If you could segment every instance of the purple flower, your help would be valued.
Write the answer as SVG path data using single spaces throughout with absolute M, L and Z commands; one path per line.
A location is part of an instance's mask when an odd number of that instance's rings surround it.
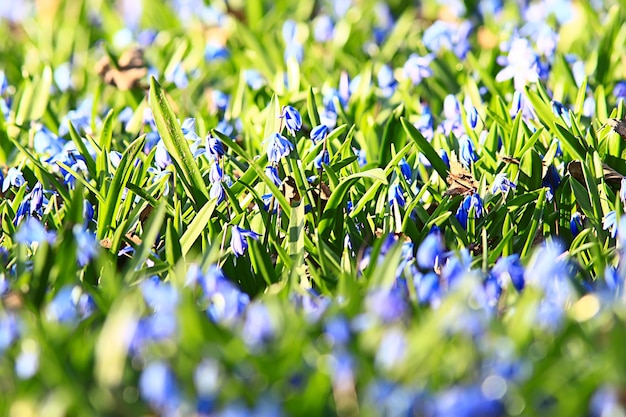
M 430 68 L 430 64 L 433 59 L 432 55 L 420 56 L 416 54 L 411 54 L 405 63 L 403 67 L 403 72 L 405 76 L 411 80 L 413 85 L 418 85 L 424 79 L 429 77 L 433 74 Z
M 291 151 L 293 150 L 293 146 L 290 141 L 280 134 L 278 133 L 273 133 L 264 140 L 263 143 L 267 143 L 267 149 L 268 161 L 274 163 L 279 163 L 280 158 L 288 156 Z
M 300 113 L 296 109 L 291 106 L 285 106 L 282 113 L 281 117 L 284 118 L 286 126 L 288 131 L 293 135 L 302 128 L 302 119 Z
M 236 225 L 232 226 L 231 243 L 231 247 L 234 253 L 238 257 L 243 255 L 248 247 L 248 243 L 246 237 L 252 238 L 256 240 L 261 236 L 254 232 L 240 227 Z
M 495 176 L 491 190 L 494 195 L 498 190 L 504 193 L 508 192 L 512 188 L 516 188 L 515 184 L 507 178 L 506 173 L 500 173 Z

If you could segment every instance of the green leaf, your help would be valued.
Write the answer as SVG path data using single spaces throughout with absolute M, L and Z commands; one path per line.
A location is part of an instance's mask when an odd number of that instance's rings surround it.
M 202 233 L 204 231 L 212 216 L 216 206 L 217 199 L 212 199 L 206 203 L 196 214 L 191 222 L 187 226 L 186 230 L 180 239 L 181 253 L 184 257 L 189 251 L 197 239 Z
M 177 174 L 178 174 L 187 193 L 192 199 L 197 210 L 204 205 L 209 199 L 207 188 L 191 152 L 188 142 L 184 137 L 181 128 L 161 87 L 155 78 L 151 76 L 150 85 L 150 103 L 158 130 L 165 146 L 170 155 Z
M 401 122 L 409 137 L 416 143 L 418 150 L 422 152 L 431 163 L 433 167 L 438 173 L 441 178 L 446 178 L 448 173 L 448 168 L 441 158 L 439 154 L 425 138 L 418 129 L 413 126 L 405 117 L 401 117 Z

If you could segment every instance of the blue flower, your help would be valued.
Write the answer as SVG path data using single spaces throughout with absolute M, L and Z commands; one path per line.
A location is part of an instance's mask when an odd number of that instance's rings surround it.
M 579 212 L 575 212 L 572 216 L 570 222 L 570 229 L 573 237 L 575 238 L 583 229 L 584 228 L 581 215 Z
M 13 167 L 9 169 L 9 170 L 3 182 L 2 187 L 2 192 L 5 193 L 11 185 L 18 188 L 25 184 L 25 180 L 22 173 L 18 168 Z
M 392 96 L 398 84 L 394 77 L 393 70 L 387 65 L 383 65 L 379 70 L 377 74 L 377 78 L 379 87 L 381 88 L 383 97 L 388 98 Z
M 331 18 L 327 15 L 320 15 L 315 19 L 313 23 L 314 27 L 313 29 L 314 33 L 314 39 L 318 42 L 328 42 L 332 40 L 334 35 L 334 24 Z
M 603 230 L 610 230 L 610 234 L 612 238 L 615 238 L 618 229 L 617 225 L 617 221 L 616 212 L 614 211 L 609 211 L 602 220 Z
M 54 156 L 60 153 L 63 149 L 64 141 L 52 132 L 45 126 L 41 126 L 36 132 L 33 139 L 33 145 L 36 153 L 40 155 L 47 155 Z
M 156 164 L 159 169 L 163 170 L 173 163 L 163 141 L 160 139 L 156 146 L 154 159 Z
M 400 171 L 403 176 L 409 185 L 412 181 L 412 169 L 410 165 L 408 163 L 405 158 L 402 158 L 399 164 Z
M 416 259 L 420 268 L 429 269 L 434 268 L 438 258 L 442 255 L 445 249 L 440 232 L 437 229 L 430 232 L 418 248 Z
M 522 291 L 525 285 L 524 276 L 524 268 L 517 253 L 506 257 L 501 257 L 494 266 L 491 271 L 492 275 L 498 280 L 498 284 L 502 287 L 506 286 L 506 281 L 509 279 L 517 291 Z
M 267 176 L 271 179 L 274 184 L 278 187 L 282 184 L 277 167 L 273 165 L 270 165 L 265 168 L 265 172 Z
M 140 288 L 146 304 L 155 312 L 167 312 L 172 313 L 178 305 L 178 292 L 171 282 L 162 282 L 158 276 L 152 276 L 141 283 Z
M 390 330 L 386 331 L 381 340 L 376 354 L 375 361 L 376 366 L 384 370 L 388 370 L 400 364 L 405 358 L 407 351 L 407 339 L 404 333 L 397 328 L 391 328 Z
M 612 92 L 612 93 L 618 103 L 621 100 L 625 100 L 626 98 L 626 81 L 621 81 L 617 82 Z
M 514 78 L 514 85 L 516 90 L 523 91 L 525 87 L 528 83 L 536 83 L 539 79 L 539 58 L 535 52 L 527 39 L 521 38 L 516 38 L 511 42 L 509 51 L 507 56 L 504 60 L 506 65 L 496 76 L 495 81 L 501 82 Z
M 77 261 L 81 267 L 85 266 L 88 262 L 96 256 L 98 252 L 98 245 L 95 234 L 85 229 L 80 225 L 75 225 L 72 229 L 76 245 Z
M 472 141 L 469 136 L 464 134 L 458 139 L 459 145 L 459 159 L 462 164 L 468 169 L 474 161 L 475 162 L 479 159 L 474 149 Z
M 86 293 L 78 286 L 65 286 L 60 289 L 47 307 L 46 312 L 46 316 L 48 320 L 56 321 L 60 323 L 69 324 L 76 324 L 79 320 L 83 320 L 91 315 L 95 309 L 95 305 L 90 295 Z
M 252 238 L 256 240 L 261 236 L 254 232 L 240 227 L 236 225 L 232 226 L 231 243 L 231 247 L 235 255 L 238 257 L 243 255 L 248 247 L 248 243 L 246 237 Z
M 48 232 L 39 220 L 33 217 L 28 217 L 26 221 L 15 234 L 14 238 L 15 242 L 29 245 L 35 242 L 41 243 L 46 242 L 52 244 L 56 238 L 55 232 Z
M 17 318 L 14 313 L 9 310 L 2 310 L 0 313 L 0 353 L 2 353 L 19 337 L 20 333 L 20 324 Z
M 223 188 L 223 182 L 221 181 L 216 181 L 218 182 L 213 182 L 209 191 L 209 196 L 212 200 L 213 199 L 217 198 L 217 203 L 218 205 L 225 200 L 226 196 L 226 194 Z
M 220 182 L 223 178 L 223 172 L 219 162 L 215 161 L 211 166 L 209 173 L 209 179 L 211 183 Z
M 284 118 L 287 129 L 293 136 L 296 132 L 300 130 L 302 126 L 302 119 L 300 113 L 296 109 L 291 106 L 285 106 L 282 113 L 281 117 Z
M 571 121 L 568 109 L 563 104 L 558 101 L 554 100 L 552 100 L 551 104 L 553 113 L 557 116 L 562 118 L 562 119 L 566 124 L 567 126 L 571 126 Z
M 438 417 L 470 417 L 474 416 L 489 417 L 499 417 L 505 415 L 505 408 L 501 401 L 486 396 L 485 391 L 481 386 L 471 385 L 473 386 L 454 386 L 438 394 L 435 399 L 432 415 Z M 502 384 L 507 384 L 503 379 Z
M 230 100 L 229 95 L 219 90 L 215 89 L 213 90 L 212 91 L 212 95 L 213 105 L 220 111 L 224 111 L 227 109 L 229 101 Z
M 221 139 L 212 135 L 208 133 L 205 139 L 207 142 L 207 150 L 210 155 L 217 159 L 224 155 L 225 153 Z
M 174 374 L 166 363 L 161 361 L 156 361 L 148 364 L 141 374 L 139 381 L 139 390 L 142 398 L 154 408 L 161 411 L 167 415 L 172 412 L 177 408 L 180 401 L 179 392 Z
M 276 331 L 275 326 L 272 322 L 270 313 L 267 307 L 263 304 L 259 302 L 249 304 L 246 311 L 246 315 L 242 331 L 242 338 L 246 344 L 252 348 L 259 348 L 265 343 L 272 339 Z
M 434 306 L 438 305 L 441 297 L 440 280 L 439 276 L 433 272 L 430 272 L 424 275 L 419 274 L 414 277 L 414 285 L 416 290 L 418 302 L 421 304 L 430 304 Z
M 317 170 L 321 169 L 323 165 L 329 165 L 330 163 L 329 154 L 328 150 L 324 149 L 315 157 L 314 162 L 314 166 Z
M 372 291 L 368 294 L 365 302 L 367 311 L 371 313 L 380 320 L 385 323 L 390 323 L 398 320 L 403 317 L 407 310 L 408 306 L 404 293 L 398 286 L 391 289 L 377 289 Z
M 416 54 L 411 54 L 405 63 L 403 67 L 403 72 L 405 76 L 411 80 L 413 85 L 418 85 L 424 79 L 430 77 L 433 73 L 430 68 L 430 64 L 433 58 L 432 55 L 420 56 Z
M 494 195 L 498 190 L 504 193 L 508 192 L 512 188 L 516 188 L 515 184 L 507 178 L 506 173 L 500 173 L 495 176 L 491 190 Z
M 391 185 L 388 192 L 388 200 L 390 205 L 392 206 L 395 204 L 403 207 L 405 204 L 405 200 L 403 195 L 403 191 L 400 184 L 396 183 Z
M 174 67 L 173 70 L 166 74 L 166 81 L 171 82 L 175 84 L 177 88 L 182 89 L 188 87 L 188 79 L 184 69 L 179 61 Z
M 206 43 L 204 53 L 204 57 L 206 61 L 211 61 L 223 59 L 227 59 L 229 56 L 229 52 L 227 48 L 222 44 L 215 41 L 210 40 Z
M 329 129 L 326 125 L 322 124 L 320 124 L 312 129 L 310 135 L 311 140 L 315 143 L 317 143 L 320 141 L 324 140 L 328 134 L 329 130 Z
M 267 149 L 268 161 L 274 163 L 279 163 L 280 158 L 288 156 L 291 151 L 293 150 L 293 146 L 290 141 L 280 134 L 278 133 L 274 133 L 269 136 L 262 142 L 267 144 Z
M 456 214 L 457 219 L 466 230 L 467 228 L 467 224 L 470 212 L 473 207 L 474 211 L 474 218 L 478 218 L 482 216 L 483 209 L 482 200 L 478 194 L 471 194 L 473 195 L 466 196 L 462 203 L 459 207 Z
M 262 88 L 266 83 L 265 79 L 259 71 L 253 69 L 249 69 L 244 71 L 244 78 L 248 86 L 253 90 L 258 90 Z
M 621 201 L 625 206 L 626 204 L 626 177 L 624 178 L 622 178 L 620 186 L 619 197 Z

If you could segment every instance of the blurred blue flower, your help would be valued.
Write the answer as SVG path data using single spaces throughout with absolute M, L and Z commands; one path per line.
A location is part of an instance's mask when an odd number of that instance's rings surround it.
M 622 100 L 626 99 L 626 81 L 618 81 L 615 86 L 612 92 L 612 93 L 618 103 L 621 99 Z
M 383 65 L 379 70 L 377 74 L 377 78 L 378 84 L 382 92 L 383 97 L 388 98 L 392 96 L 398 84 L 394 76 L 393 71 L 388 65 Z
M 213 104 L 217 110 L 222 111 L 226 111 L 230 99 L 229 95 L 220 90 L 214 89 L 211 91 L 212 96 L 212 100 Z
M 229 59 L 229 51 L 224 45 L 219 42 L 212 40 L 208 40 L 205 46 L 204 53 L 204 57 L 206 61 L 212 61 L 225 59 Z
M 424 275 L 419 274 L 414 277 L 414 285 L 416 290 L 418 302 L 421 304 L 429 304 L 434 307 L 438 306 L 441 298 L 440 279 L 439 275 L 438 275 L 433 272 L 430 272 Z
M 250 302 L 249 296 L 238 289 L 236 285 L 229 281 L 218 266 L 212 264 L 205 275 L 199 269 L 195 270 L 190 269 L 187 279 L 188 282 L 198 282 L 201 286 L 203 290 L 205 299 L 209 302 L 207 313 L 210 319 L 215 322 L 225 324 L 231 324 L 244 312 L 245 308 Z
M 474 161 L 475 163 L 479 158 L 474 149 L 473 143 L 469 136 L 464 134 L 458 139 L 459 147 L 459 161 L 468 169 Z
M 621 391 L 610 385 L 605 382 L 602 386 L 598 387 L 592 396 L 589 402 L 589 417 L 603 417 L 624 415 L 625 408 L 621 399 Z
M 20 324 L 17 317 L 13 312 L 3 309 L 0 313 L 0 353 L 2 353 L 19 337 L 20 333 Z
M 71 75 L 72 75 L 71 69 L 72 70 L 70 62 L 64 62 L 56 67 L 53 74 L 53 77 L 58 88 L 62 92 L 66 91 L 73 86 Z
M 404 207 L 405 203 L 405 200 L 403 195 L 403 191 L 401 185 L 397 183 L 395 183 L 389 187 L 388 196 L 388 201 L 391 206 L 396 205 Z
M 284 119 L 287 130 L 293 135 L 301 129 L 302 125 L 302 119 L 300 113 L 296 109 L 291 106 L 284 106 L 282 113 L 280 117 Z
M 408 309 L 408 305 L 403 291 L 398 286 L 391 289 L 377 289 L 370 291 L 366 298 L 365 304 L 366 310 L 385 323 L 388 323 L 396 321 L 402 318 Z
M 271 163 L 278 163 L 281 158 L 287 156 L 293 150 L 293 146 L 290 141 L 280 134 L 278 133 L 273 133 L 264 140 L 263 143 L 267 143 L 267 149 L 268 161 Z
M 499 190 L 504 193 L 508 192 L 512 188 L 516 188 L 516 186 L 513 182 L 508 179 L 506 173 L 498 173 L 494 178 L 494 179 L 491 191 L 494 194 Z
M 349 325 L 349 323 L 344 316 L 336 316 L 328 320 L 327 320 L 324 326 L 324 333 L 326 338 L 331 344 L 340 346 L 345 345 L 350 342 L 351 336 L 351 331 Z
M 474 209 L 474 218 L 478 218 L 482 217 L 483 210 L 483 206 L 481 198 L 478 194 L 473 194 L 465 197 L 462 203 L 459 207 L 456 214 L 456 218 L 466 230 L 469 216 L 471 210 Z
M 6 176 L 2 184 L 2 192 L 4 193 L 8 190 L 10 186 L 16 187 L 20 187 L 25 184 L 25 180 L 23 175 L 20 169 L 13 167 L 11 167 L 8 171 Z
M 37 130 L 34 136 L 33 141 L 33 145 L 36 153 L 41 156 L 45 155 L 54 156 L 60 153 L 62 150 L 65 142 L 52 132 L 48 128 L 44 126 L 40 126 Z
M 15 242 L 29 245 L 35 242 L 42 243 L 47 242 L 50 244 L 54 243 L 57 235 L 53 232 L 48 232 L 40 221 L 33 217 L 28 217 L 25 223 L 19 228 L 14 237 Z
M 242 330 L 242 338 L 247 345 L 253 349 L 258 348 L 269 341 L 274 337 L 276 330 L 271 317 L 270 312 L 266 306 L 260 302 L 256 302 L 248 305 Z
M 250 230 L 244 229 L 237 225 L 233 225 L 231 235 L 231 247 L 235 255 L 238 257 L 243 255 L 248 247 L 247 237 L 257 240 L 261 235 L 258 234 Z
M 28 379 L 34 376 L 37 372 L 39 368 L 39 351 L 35 341 L 30 340 L 29 342 L 23 342 L 22 345 L 23 349 L 17 357 L 15 361 L 15 372 L 19 379 Z
M 524 276 L 524 268 L 517 253 L 506 257 L 500 257 L 490 272 L 498 281 L 499 286 L 504 287 L 506 286 L 506 282 L 510 280 L 514 287 L 518 291 L 522 291 L 525 285 Z
M 55 296 L 48 305 L 46 309 L 46 316 L 48 320 L 66 324 L 75 324 L 79 321 L 88 317 L 95 311 L 95 305 L 90 295 L 86 293 L 78 286 L 65 286 L 57 292 Z
M 616 268 L 611 266 L 607 265 L 604 272 L 604 285 L 613 297 L 614 298 L 618 298 L 622 296 L 624 287 L 624 278 Z
M 83 100 L 75 110 L 70 110 L 63 118 L 58 132 L 60 137 L 69 134 L 69 124 L 71 123 L 79 133 L 82 131 L 89 134 L 93 133 L 91 126 L 92 121 L 93 99 L 90 97 Z M 97 126 L 99 123 L 99 118 L 93 121 Z
M 405 334 L 397 328 L 391 328 L 385 332 L 380 343 L 376 354 L 375 361 L 376 366 L 384 370 L 388 370 L 398 365 L 404 361 L 406 354 L 408 344 Z
M 502 82 L 510 79 L 514 79 L 515 90 L 523 91 L 526 85 L 530 83 L 536 83 L 539 79 L 539 58 L 526 38 L 515 38 L 511 41 L 507 57 L 501 60 L 507 64 L 496 76 L 495 81 Z
M 9 87 L 9 83 L 4 70 L 0 70 L 0 95 L 4 95 L 7 91 Z M 2 16 L 1 13 L 0 16 Z
M 405 76 L 411 80 L 413 85 L 419 85 L 423 79 L 430 77 L 433 73 L 430 68 L 430 64 L 433 59 L 432 55 L 420 56 L 416 54 L 411 54 L 405 63 L 403 67 L 403 72 Z
M 310 135 L 310 137 L 313 142 L 313 143 L 317 143 L 320 141 L 324 140 L 328 134 L 329 130 L 329 129 L 326 125 L 322 124 L 320 124 L 312 129 Z
M 428 234 L 422 243 L 418 247 L 416 259 L 420 268 L 427 269 L 431 269 L 435 267 L 437 260 L 443 253 L 445 249 L 441 233 L 438 229 L 434 229 Z
M 286 45 L 284 53 L 284 61 L 287 62 L 291 59 L 293 59 L 297 62 L 302 64 L 303 56 L 303 47 L 300 43 L 294 42 L 296 43 L 290 43 Z
M 327 15 L 320 15 L 316 17 L 313 23 L 313 27 L 314 39 L 318 42 L 328 42 L 332 40 L 334 36 L 334 24 L 331 17 Z
M 470 48 L 469 39 L 469 34 L 472 29 L 472 25 L 470 21 L 466 20 L 459 23 L 438 20 L 425 30 L 422 39 L 425 46 L 430 50 L 436 53 L 442 50 L 449 50 L 454 52 L 459 59 L 464 59 Z
M 487 398 L 481 387 L 474 385 L 469 386 L 454 386 L 445 390 L 436 396 L 432 411 L 429 415 L 436 417 L 474 417 L 478 416 L 485 417 L 501 417 L 505 415 L 505 409 L 503 403 L 497 398 Z
M 155 361 L 148 364 L 141 373 L 139 380 L 139 389 L 141 397 L 155 409 L 161 411 L 164 415 L 168 415 L 178 407 L 180 402 L 180 395 L 175 376 L 167 364 L 161 361 Z
M 571 127 L 571 121 L 568 108 L 561 103 L 555 100 L 552 100 L 551 103 L 553 113 L 558 117 L 561 117 L 568 127 Z
M 256 70 L 252 69 L 244 70 L 244 78 L 246 82 L 251 89 L 255 91 L 261 89 L 265 84 L 266 86 L 266 81 L 260 72 Z
M 78 264 L 82 267 L 84 266 L 97 255 L 99 246 L 95 234 L 88 230 L 77 224 L 72 229 L 74 238 L 76 245 L 76 251 Z
M 152 276 L 142 282 L 140 286 L 141 292 L 147 305 L 155 312 L 162 312 L 171 313 L 174 311 L 178 304 L 179 297 L 177 289 L 173 286 L 171 282 L 164 282 L 160 280 L 158 276 Z

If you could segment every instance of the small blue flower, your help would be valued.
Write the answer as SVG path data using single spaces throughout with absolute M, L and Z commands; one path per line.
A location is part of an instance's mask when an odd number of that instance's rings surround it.
M 471 139 L 467 135 L 463 135 L 458 139 L 459 145 L 459 159 L 462 164 L 468 169 L 474 161 L 475 162 L 479 159 L 478 156 L 474 150 L 474 147 Z
M 570 229 L 573 237 L 575 238 L 583 229 L 584 228 L 581 215 L 579 212 L 575 212 L 572 216 L 570 222 Z
M 280 134 L 278 133 L 273 133 L 264 140 L 263 143 L 267 143 L 267 149 L 268 161 L 272 163 L 279 163 L 280 158 L 288 156 L 293 149 L 293 146 L 290 141 Z
M 405 199 L 403 195 L 403 191 L 400 184 L 396 183 L 391 185 L 388 192 L 388 201 L 391 206 L 395 204 L 403 207 L 405 204 Z
M 504 193 L 508 192 L 512 188 L 516 188 L 515 184 L 507 178 L 506 173 L 500 173 L 495 176 L 491 190 L 494 195 L 498 190 Z
M 502 82 L 513 78 L 514 82 L 515 90 L 523 91 L 526 85 L 530 83 L 536 83 L 539 79 L 539 58 L 526 38 L 515 38 L 511 42 L 507 57 L 502 61 L 506 61 L 506 65 L 496 76 L 495 81 Z
M 395 90 L 398 83 L 395 79 L 392 68 L 387 65 L 383 65 L 379 70 L 377 76 L 378 84 L 382 91 L 382 96 L 388 98 L 392 96 Z
M 320 124 L 312 129 L 310 135 L 311 140 L 315 143 L 317 143 L 320 141 L 324 140 L 328 134 L 329 130 L 329 129 L 326 125 L 322 124 Z
M 412 169 L 410 165 L 408 163 L 405 158 L 402 158 L 399 164 L 400 171 L 403 176 L 409 185 L 412 181 Z
M 204 53 L 204 57 L 206 61 L 212 61 L 226 59 L 229 57 L 229 52 L 227 48 L 222 44 L 218 42 L 210 40 L 206 43 Z
M 278 168 L 274 165 L 270 165 L 266 167 L 265 172 L 267 176 L 271 179 L 274 184 L 278 187 L 282 184 L 282 182 L 279 176 Z
M 217 198 L 217 203 L 218 205 L 225 200 L 226 196 L 226 194 L 223 188 L 223 182 L 221 181 L 216 181 L 218 182 L 213 182 L 210 188 L 209 192 L 209 196 L 212 200 L 213 199 Z
M 252 348 L 259 348 L 265 343 L 272 339 L 276 331 L 275 326 L 272 322 L 270 313 L 267 307 L 263 304 L 259 302 L 255 302 L 250 304 L 247 308 L 246 315 L 242 331 L 242 338 L 246 344 Z
M 177 307 L 179 298 L 177 289 L 173 286 L 171 282 L 164 282 L 160 280 L 158 276 L 152 276 L 142 282 L 140 286 L 141 292 L 147 305 L 155 312 L 173 312 Z
M 562 119 L 566 124 L 567 126 L 571 126 L 571 121 L 568 109 L 563 104 L 558 101 L 554 100 L 552 100 L 551 104 L 553 113 L 557 116 L 562 118 Z
M 542 181 L 542 187 L 547 187 L 549 188 L 546 193 L 547 200 L 551 202 L 558 187 L 560 185 L 561 179 L 554 165 L 549 165 L 545 175 Z
M 266 81 L 260 72 L 256 70 L 252 69 L 244 70 L 244 78 L 247 84 L 251 89 L 256 91 L 260 89 L 265 85 L 266 85 Z
M 441 297 L 440 280 L 439 276 L 433 272 L 430 272 L 424 275 L 419 274 L 415 276 L 414 285 L 416 290 L 418 302 L 421 304 L 430 304 L 434 306 L 438 305 Z
M 156 146 L 154 159 L 157 166 L 160 170 L 163 170 L 173 163 L 163 141 L 161 139 Z
M 207 145 L 207 150 L 210 155 L 217 159 L 223 156 L 225 153 L 221 139 L 212 135 L 209 132 L 206 137 Z
M 46 312 L 46 316 L 48 320 L 55 321 L 66 324 L 76 324 L 79 320 L 83 320 L 91 315 L 95 309 L 95 305 L 90 295 L 86 293 L 78 286 L 65 286 L 60 289 L 47 307 Z
M 181 64 L 182 63 L 177 63 L 172 71 L 168 72 L 166 75 L 166 81 L 171 82 L 175 84 L 177 88 L 182 89 L 188 87 L 188 79 L 184 69 Z
M 9 170 L 3 182 L 2 187 L 2 192 L 5 193 L 11 185 L 18 188 L 25 184 L 25 180 L 22 173 L 18 168 L 13 167 L 9 169 Z
M 248 237 L 258 240 L 261 235 L 258 234 L 250 230 L 244 229 L 236 225 L 232 226 L 231 243 L 231 247 L 235 255 L 238 257 L 243 255 L 248 247 L 248 243 L 246 239 Z
M 408 305 L 404 294 L 400 287 L 395 287 L 391 289 L 377 289 L 372 291 L 368 294 L 365 302 L 367 311 L 371 313 L 380 320 L 385 323 L 390 323 L 398 320 L 402 318 L 408 309 Z
M 211 183 L 220 182 L 223 178 L 223 172 L 221 167 L 220 166 L 219 162 L 215 161 L 211 166 L 209 173 L 209 179 Z
M 620 81 L 618 82 L 617 82 L 612 92 L 613 95 L 616 99 L 616 101 L 622 100 L 626 100 L 626 81 Z
M 616 235 L 618 230 L 616 212 L 614 211 L 609 211 L 602 220 L 603 230 L 610 230 L 610 234 L 613 239 Z
M 474 218 L 478 218 L 482 216 L 483 209 L 482 200 L 478 194 L 471 194 L 473 195 L 466 196 L 462 203 L 459 207 L 456 214 L 457 219 L 466 230 L 470 212 L 473 207 L 474 211 Z
M 302 119 L 300 113 L 296 109 L 291 106 L 285 106 L 282 113 L 281 117 L 284 118 L 287 129 L 293 136 L 296 132 L 300 130 L 302 126 Z
M 315 158 L 314 161 L 314 166 L 317 170 L 321 169 L 323 165 L 329 165 L 330 163 L 329 154 L 328 150 L 323 149 Z

